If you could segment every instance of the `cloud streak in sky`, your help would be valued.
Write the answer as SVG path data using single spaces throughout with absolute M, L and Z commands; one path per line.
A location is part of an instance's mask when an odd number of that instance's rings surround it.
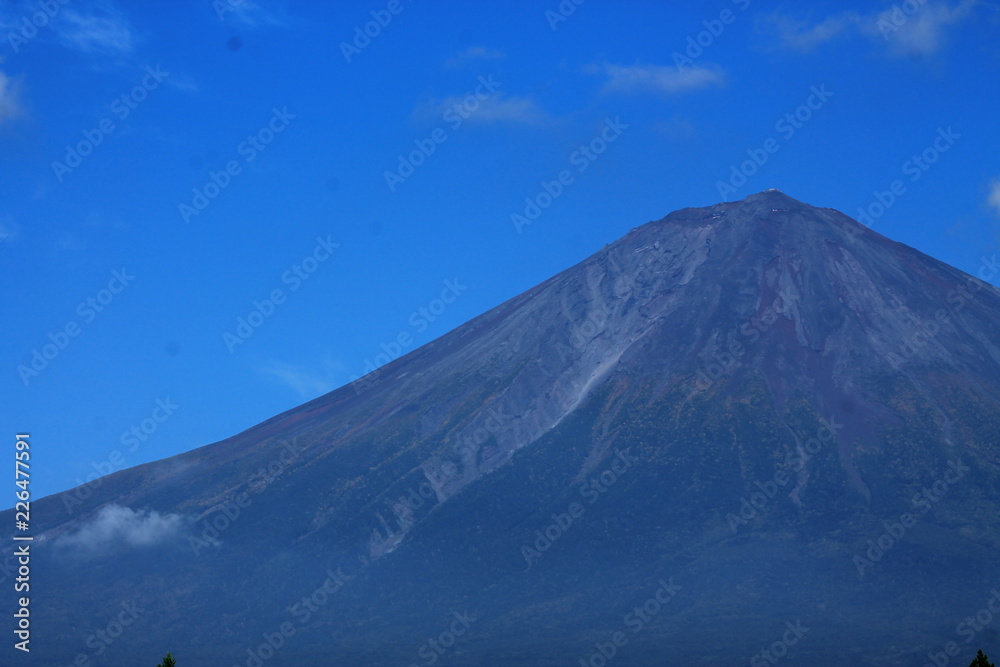
M 552 119 L 532 98 L 516 95 L 507 95 L 499 91 L 485 97 L 463 96 L 452 96 L 439 100 L 431 100 L 418 106 L 414 111 L 414 117 L 420 119 L 442 118 L 461 118 L 463 123 L 474 124 L 512 124 L 533 125 L 543 123 Z
M 908 13 L 899 4 L 877 13 L 863 14 L 849 10 L 815 21 L 810 14 L 802 19 L 778 12 L 757 17 L 757 32 L 775 41 L 780 48 L 801 52 L 810 52 L 837 38 L 861 35 L 884 47 L 889 55 L 901 57 L 916 57 L 935 54 L 941 51 L 947 43 L 948 30 L 971 18 L 974 7 L 979 4 L 979 0 L 963 0 L 955 4 L 929 0 Z
M 861 18 L 856 12 L 848 12 L 828 17 L 820 21 L 812 21 L 810 16 L 804 19 L 797 19 L 779 12 L 775 12 L 769 15 L 757 17 L 757 31 L 774 39 L 784 48 L 801 52 L 811 52 L 823 44 L 848 33 L 860 24 Z
M 303 398 L 311 399 L 329 392 L 337 386 L 333 378 L 334 373 L 343 373 L 342 365 L 327 359 L 323 362 L 323 372 L 311 367 L 302 368 L 288 363 L 277 361 L 271 361 L 264 365 L 262 372 L 266 375 L 291 388 Z
M 1000 214 L 1000 178 L 996 178 L 991 182 L 988 197 L 988 203 L 999 216 Z
M 481 46 L 471 46 L 456 56 L 450 58 L 445 62 L 445 66 L 452 69 L 459 68 L 472 61 L 481 60 L 501 60 L 505 58 L 506 54 L 499 50 L 492 48 Z
M 597 66 L 590 66 L 585 71 L 606 75 L 606 82 L 604 88 L 604 93 L 640 93 L 675 94 L 711 87 L 722 86 L 725 82 L 725 75 L 721 67 L 713 64 L 696 64 L 684 67 L 653 65 L 642 65 L 624 66 L 607 63 Z
M 66 6 L 56 17 L 53 26 L 60 42 L 66 46 L 89 54 L 123 55 L 132 52 L 136 41 L 134 31 L 129 22 L 122 13 L 110 4 L 102 2 L 81 8 Z
M 18 83 L 7 76 L 4 72 L 0 71 L 0 124 L 23 115 L 23 107 Z

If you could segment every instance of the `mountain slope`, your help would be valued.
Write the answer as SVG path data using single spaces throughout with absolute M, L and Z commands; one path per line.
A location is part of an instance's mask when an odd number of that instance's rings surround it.
M 136 664 L 171 649 L 184 665 L 387 664 L 569 664 L 614 652 L 626 664 L 745 664 L 775 642 L 785 642 L 789 664 L 922 665 L 927 653 L 964 638 L 955 626 L 991 598 L 1000 541 L 1000 291 L 847 218 L 768 190 L 739 202 L 682 210 L 636 229 L 591 257 L 368 376 L 220 443 L 104 477 L 87 498 L 72 490 L 34 503 L 34 664 L 66 665 L 82 654 L 95 664 Z M 96 638 L 131 601 L 143 609 L 112 643 Z M 978 646 L 996 646 L 997 634 L 989 625 L 974 633 Z

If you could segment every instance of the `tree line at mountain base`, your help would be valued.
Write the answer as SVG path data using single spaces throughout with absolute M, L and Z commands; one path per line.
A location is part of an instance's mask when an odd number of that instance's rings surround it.
M 981 650 L 978 650 L 976 658 L 970 663 L 969 667 L 996 667 Z M 176 663 L 170 652 L 168 652 L 161 662 L 156 667 L 176 667 Z

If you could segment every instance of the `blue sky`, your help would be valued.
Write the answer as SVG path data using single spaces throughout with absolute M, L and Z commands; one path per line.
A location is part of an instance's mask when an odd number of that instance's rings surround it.
M 902 3 L 768 3 L 745 0 L 687 3 L 549 0 L 537 2 L 359 2 L 30 0 L 0 8 L 0 291 L 4 335 L 0 344 L 0 429 L 13 457 L 15 433 L 31 432 L 35 498 L 78 485 L 91 475 L 151 461 L 223 439 L 343 384 L 391 355 L 410 351 L 593 253 L 633 227 L 683 207 L 708 205 L 776 187 L 807 203 L 839 209 L 855 217 L 866 209 L 876 230 L 973 274 L 1000 251 L 999 8 L 994 2 L 961 0 Z

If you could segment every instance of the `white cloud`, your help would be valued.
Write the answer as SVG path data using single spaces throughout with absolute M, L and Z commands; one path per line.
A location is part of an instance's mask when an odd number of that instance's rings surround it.
M 115 546 L 124 544 L 130 547 L 141 547 L 153 545 L 176 538 L 185 523 L 179 514 L 161 514 L 155 511 L 145 510 L 135 511 L 129 508 L 113 504 L 101 508 L 96 517 L 88 521 L 71 533 L 58 538 L 56 543 L 60 546 L 90 553 L 99 552 Z
M 284 10 L 280 8 L 271 9 L 263 7 L 258 3 L 251 0 L 222 0 L 223 11 L 216 10 L 220 19 L 232 19 L 243 27 L 251 29 L 270 27 L 283 27 L 288 24 Z
M 712 86 L 722 86 L 725 82 L 725 75 L 721 67 L 713 64 L 696 64 L 684 67 L 649 65 L 623 66 L 605 63 L 599 67 L 592 66 L 586 69 L 592 73 L 603 73 L 608 77 L 603 92 L 622 92 L 626 93 L 649 92 L 664 94 L 675 94 Z
M 65 46 L 88 54 L 111 55 L 131 54 L 137 42 L 135 31 L 126 17 L 110 0 L 75 0 L 68 4 L 63 0 L 52 3 L 55 10 L 45 24 L 29 37 L 22 37 L 27 40 L 35 39 L 36 33 L 39 40 L 53 40 Z M 25 19 L 31 21 L 31 17 L 39 12 L 37 2 L 23 2 L 0 6 L 0 32 L 6 35 L 10 31 L 21 37 Z
M 130 53 L 133 49 L 135 42 L 133 29 L 124 15 L 108 3 L 101 2 L 91 5 L 83 10 L 70 6 L 63 8 L 53 23 L 53 27 L 60 41 L 65 45 L 86 53 L 109 54 L 113 55 Z
M 927 0 L 908 14 L 900 3 L 880 12 L 864 15 L 848 11 L 815 22 L 810 15 L 801 20 L 778 12 L 757 18 L 757 30 L 766 36 L 775 38 L 781 47 L 807 53 L 840 36 L 861 35 L 886 48 L 890 55 L 916 57 L 937 53 L 946 45 L 948 28 L 958 25 L 970 17 L 979 0 L 962 0 L 955 5 L 937 0 Z
M 798 19 L 775 12 L 767 16 L 757 17 L 757 30 L 770 37 L 776 38 L 782 47 L 804 52 L 812 51 L 822 44 L 836 38 L 858 24 L 860 20 L 860 16 L 852 11 L 830 17 L 818 22 L 812 22 L 810 18 Z
M 0 243 L 7 243 L 12 242 L 19 236 L 20 226 L 12 220 L 11 216 L 5 216 L 0 222 Z
M 483 101 L 479 109 L 470 116 L 470 121 L 487 123 L 494 122 L 539 123 L 547 119 L 547 114 L 537 106 L 535 102 L 529 98 L 515 95 L 506 96 L 501 92 Z
M 63 230 L 56 233 L 54 241 L 54 245 L 58 250 L 68 252 L 80 252 L 87 249 L 87 243 L 86 239 L 70 231 Z
M 472 58 L 495 59 L 501 59 L 505 57 L 505 54 L 499 50 L 481 46 L 474 46 L 467 48 L 463 55 Z
M 451 68 L 460 68 L 467 62 L 471 60 L 500 60 L 506 57 L 506 54 L 499 50 L 488 47 L 480 46 L 471 46 L 461 53 L 449 59 L 445 62 L 445 66 Z
M 988 203 L 1000 216 L 1000 177 L 992 181 L 990 185 L 990 189 L 988 197 Z
M 653 126 L 654 131 L 671 141 L 678 142 L 689 140 L 697 135 L 697 128 L 688 120 L 677 115 L 675 115 L 667 119 L 655 122 Z
M 262 372 L 297 392 L 302 398 L 311 399 L 329 392 L 343 382 L 346 369 L 343 363 L 327 355 L 322 361 L 319 369 L 311 367 L 305 368 L 278 361 L 271 361 L 262 368 Z
M 17 82 L 9 78 L 4 72 L 0 71 L 0 123 L 23 115 L 23 107 L 20 94 L 20 88 Z
M 485 97 L 472 95 L 466 97 L 452 96 L 439 101 L 433 100 L 419 106 L 414 112 L 414 116 L 422 119 L 441 118 L 448 114 L 449 118 L 460 118 L 463 123 L 478 123 L 482 124 L 499 123 L 537 124 L 549 121 L 551 117 L 530 98 L 516 95 L 506 95 L 500 91 Z
M 165 84 L 185 93 L 195 93 L 201 91 L 201 86 L 193 79 L 187 75 L 171 72 L 171 76 L 164 81 Z
M 865 25 L 865 31 L 869 36 L 887 41 L 891 54 L 901 56 L 918 56 L 935 54 L 945 45 L 947 28 L 960 23 L 970 16 L 973 8 L 977 4 L 977 0 L 964 0 L 955 6 L 929 1 L 910 16 L 895 8 L 883 11 Z

